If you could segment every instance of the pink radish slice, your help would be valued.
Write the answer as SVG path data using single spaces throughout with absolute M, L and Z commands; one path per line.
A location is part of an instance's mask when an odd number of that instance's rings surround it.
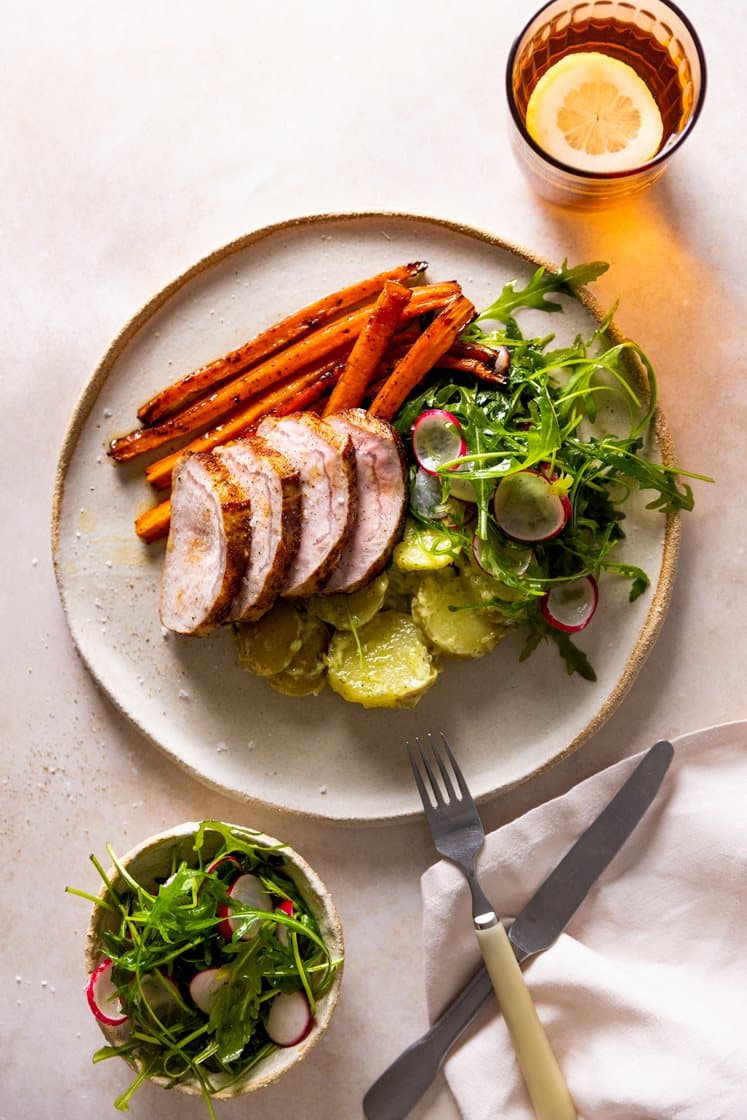
M 445 527 L 457 530 L 463 530 L 473 526 L 477 519 L 478 508 L 475 502 L 461 500 L 450 496 L 446 510 L 446 516 L 442 519 Z
M 289 917 L 293 917 L 293 902 L 289 899 L 284 899 L 275 907 L 275 911 L 283 913 Z M 278 939 L 284 946 L 288 944 L 288 930 L 286 926 L 278 924 L 276 928 L 276 934 Z
M 446 508 L 443 502 L 441 481 L 438 476 L 419 467 L 415 474 L 411 489 L 411 504 L 416 513 L 429 520 L 442 520 L 446 514 Z
M 303 991 L 297 990 L 291 993 L 279 993 L 272 1001 L 266 1025 L 267 1034 L 278 1046 L 285 1047 L 295 1046 L 309 1034 L 313 1023 L 307 998 Z
M 449 496 L 470 504 L 476 504 L 478 499 L 477 492 L 473 483 L 470 479 L 463 479 L 459 477 L 460 470 L 472 470 L 472 464 L 465 464 L 462 468 L 458 467 L 444 476 L 448 478 L 448 482 Z
M 517 540 L 532 542 L 545 541 L 558 535 L 566 525 L 571 514 L 571 506 L 567 496 L 556 491 L 552 482 L 539 472 L 532 470 L 525 470 L 503 478 L 496 490 L 493 501 L 494 513 L 497 524 L 507 535 Z
M 526 571 L 533 559 L 534 554 L 531 548 L 522 548 L 515 545 L 510 552 L 502 552 L 501 557 L 506 561 L 505 568 L 514 575 L 521 575 Z M 486 543 L 475 534 L 472 543 L 472 551 L 476 563 L 487 574 L 495 577 L 495 572 L 483 562 L 483 555 Z
M 86 990 L 87 1000 L 92 1012 L 98 1021 L 109 1026 L 119 1026 L 127 1021 L 127 1016 L 123 1014 L 121 1004 L 112 977 L 112 962 L 110 958 L 105 958 L 97 967 L 89 978 Z
M 542 599 L 540 605 L 541 613 L 550 624 L 557 629 L 570 633 L 582 630 L 589 624 L 596 610 L 598 602 L 598 585 L 593 576 L 586 576 L 574 581 L 553 587 Z
M 466 453 L 467 446 L 462 434 L 461 427 L 456 417 L 448 411 L 440 409 L 430 409 L 422 412 L 415 421 L 412 427 L 412 442 L 413 452 L 420 467 L 429 474 L 435 474 L 443 464 Z
M 141 983 L 142 994 L 145 1003 L 154 1016 L 163 1021 L 176 1020 L 181 1014 L 181 1003 L 176 983 L 162 972 L 149 973 L 144 976 Z
M 272 902 L 270 897 L 258 877 L 252 874 L 242 874 L 230 887 L 228 893 L 231 899 L 257 910 L 272 912 Z M 217 910 L 222 919 L 219 928 L 224 937 L 228 940 L 232 939 L 233 935 L 246 921 L 246 916 L 235 911 L 227 904 L 221 904 Z M 254 937 L 257 931 L 258 919 L 251 922 L 241 935 L 241 940 L 249 940 Z
M 413 479 L 410 497 L 411 505 L 415 513 L 428 520 L 446 522 L 451 528 L 463 527 L 476 519 L 477 509 L 474 500 L 474 492 L 466 481 L 461 486 L 469 486 L 469 501 L 460 500 L 451 495 L 445 501 L 443 495 L 442 477 L 431 474 L 419 467 Z
M 508 370 L 511 363 L 511 357 L 510 352 L 506 346 L 499 346 L 495 351 L 494 368 L 496 373 L 501 374 L 505 374 Z
M 206 1014 L 210 1015 L 218 994 L 228 981 L 229 977 L 228 970 L 223 968 L 209 968 L 195 974 L 189 985 L 190 996 L 197 1007 Z
M 483 561 L 483 554 L 486 542 L 485 542 L 475 534 L 472 541 L 472 551 L 475 561 L 482 571 L 489 575 L 493 574 Z
M 234 871 L 241 871 L 241 863 L 235 856 L 228 855 L 220 857 L 209 864 L 206 868 L 206 872 L 210 874 L 214 874 L 220 870 L 226 870 L 230 868 Z

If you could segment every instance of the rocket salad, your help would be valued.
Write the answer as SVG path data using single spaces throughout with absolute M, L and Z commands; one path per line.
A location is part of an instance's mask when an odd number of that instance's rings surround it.
M 101 938 L 101 959 L 89 978 L 87 993 L 91 1009 L 110 1041 L 94 1055 L 94 1062 L 119 1055 L 136 1065 L 138 1075 L 114 1105 L 123 1110 L 144 1080 L 158 1077 L 171 1087 L 187 1079 L 199 1087 L 213 1118 L 212 1094 L 234 1085 L 278 1046 L 292 1046 L 303 1039 L 313 1023 L 317 1000 L 329 990 L 342 961 L 333 959 L 316 922 L 285 864 L 282 847 L 270 848 L 257 841 L 257 833 L 212 821 L 202 823 L 193 835 L 193 854 L 186 860 L 174 846 L 169 873 L 154 885 L 138 882 L 108 848 L 117 876 L 114 884 L 95 857 L 91 857 L 106 886 L 100 898 L 67 888 L 107 911 Z M 210 859 L 203 855 L 208 836 Z
M 569 671 L 595 680 L 594 668 L 568 635 L 590 621 L 597 599 L 597 580 L 607 573 L 630 581 L 630 601 L 644 593 L 650 579 L 641 568 L 615 559 L 615 547 L 624 537 L 624 504 L 632 489 L 654 492 L 647 507 L 666 514 L 693 508 L 692 488 L 677 478 L 686 472 L 645 458 L 644 439 L 655 414 L 657 398 L 655 373 L 641 348 L 629 339 L 610 345 L 607 336 L 611 316 L 603 321 L 590 339 L 576 338 L 569 347 L 553 348 L 553 337 L 525 338 L 513 313 L 522 307 L 553 313 L 563 308 L 547 296 L 594 280 L 608 266 L 595 263 L 549 273 L 540 267 L 523 290 L 507 283 L 497 300 L 474 319 L 460 338 L 511 355 L 502 390 L 443 372 L 407 402 L 394 422 L 410 449 L 410 539 L 450 553 L 457 567 L 477 567 L 495 582 L 494 594 L 483 593 L 473 606 L 481 611 L 492 608 L 527 631 L 522 660 L 544 640 L 555 641 Z M 442 444 L 461 442 L 460 453 L 438 463 L 436 483 L 423 477 L 424 463 L 418 455 L 418 424 L 422 417 L 441 413 L 457 437 Z M 627 402 L 630 423 L 624 433 L 596 433 L 606 394 Z M 552 609 L 564 587 L 581 600 L 579 626 Z M 629 376 L 630 360 L 642 364 L 648 385 L 639 394 Z

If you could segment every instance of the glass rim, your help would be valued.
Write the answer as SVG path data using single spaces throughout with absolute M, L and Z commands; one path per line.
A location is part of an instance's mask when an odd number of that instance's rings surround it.
M 669 144 L 660 149 L 651 159 L 627 169 L 607 172 L 580 169 L 564 162 L 551 155 L 530 136 L 516 104 L 513 92 L 513 70 L 520 43 L 530 25 L 557 0 L 547 0 L 527 21 L 514 39 L 508 54 L 505 75 L 507 101 L 511 115 L 521 137 L 542 160 L 561 172 L 574 177 L 600 182 L 611 182 L 627 178 L 652 168 L 665 161 L 678 149 L 689 134 L 700 115 L 705 98 L 707 83 L 707 72 L 705 54 L 699 37 L 688 16 L 671 0 L 658 0 L 681 20 L 691 37 L 697 55 L 700 68 L 700 91 L 689 119 L 684 127 Z

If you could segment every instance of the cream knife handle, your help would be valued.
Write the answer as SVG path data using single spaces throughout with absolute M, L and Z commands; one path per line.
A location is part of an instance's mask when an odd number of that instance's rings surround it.
M 520 969 L 502 923 L 498 921 L 484 929 L 476 927 L 477 937 L 489 975 L 512 1039 L 517 1058 L 533 1107 L 537 1120 L 577 1120 L 576 1110 Z

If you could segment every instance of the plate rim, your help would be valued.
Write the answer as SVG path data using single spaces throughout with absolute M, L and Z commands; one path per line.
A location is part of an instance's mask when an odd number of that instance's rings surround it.
M 60 558 L 60 523 L 67 471 L 85 424 L 117 360 L 142 327 L 190 281 L 255 244 L 285 230 L 325 224 L 375 219 L 409 221 L 434 226 L 481 241 L 536 266 L 558 271 L 557 262 L 481 227 L 448 218 L 397 210 L 353 210 L 302 215 L 269 223 L 231 240 L 205 254 L 162 287 L 125 322 L 104 351 L 78 397 L 65 430 L 56 463 L 50 522 L 51 552 L 55 579 L 67 626 L 76 651 L 97 686 L 130 725 L 169 760 L 200 783 L 240 803 L 283 812 L 299 818 L 325 824 L 355 826 L 383 826 L 408 823 L 421 815 L 417 808 L 409 812 L 363 817 L 332 815 L 301 808 L 285 806 L 237 790 L 210 777 L 176 754 L 144 727 L 133 712 L 127 710 L 101 678 L 91 660 L 79 646 L 68 609 Z M 593 717 L 560 752 L 518 778 L 476 798 L 479 804 L 486 804 L 534 780 L 571 756 L 603 726 L 630 690 L 661 632 L 670 604 L 679 561 L 681 537 L 681 519 L 678 512 L 665 514 L 660 573 L 642 626 L 621 675 Z M 653 434 L 665 465 L 676 463 L 671 430 L 658 403 L 653 418 Z M 578 300 L 598 323 L 605 317 L 603 306 L 585 285 L 578 288 Z M 635 354 L 630 354 L 631 366 L 645 391 L 649 382 L 642 364 Z M 626 339 L 612 319 L 606 332 L 617 345 Z

